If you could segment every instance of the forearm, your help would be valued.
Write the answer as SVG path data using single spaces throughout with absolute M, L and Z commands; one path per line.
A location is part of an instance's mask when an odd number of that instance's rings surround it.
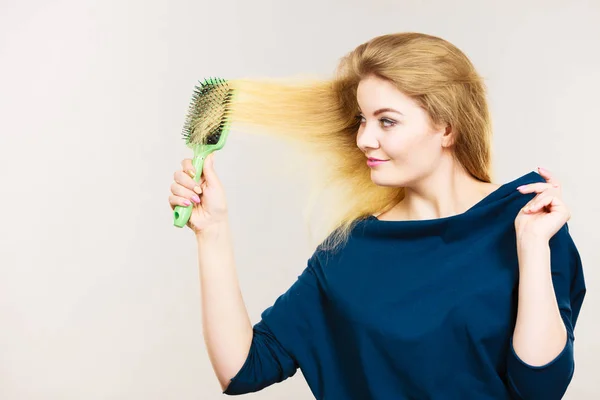
M 513 337 L 513 345 L 515 352 L 524 362 L 533 366 L 539 366 L 544 365 L 553 360 L 564 348 L 567 338 L 566 328 L 560 314 L 552 281 L 550 262 L 550 248 L 547 241 L 528 238 L 518 238 L 517 245 L 519 269 L 518 307 L 516 324 Z
M 235 266 L 232 238 L 228 221 L 218 225 L 216 225 L 197 235 L 198 254 L 201 290 L 202 318 L 204 338 L 210 360 L 223 390 L 227 387 L 231 378 L 238 372 L 246 360 L 252 341 L 252 326 L 241 293 Z

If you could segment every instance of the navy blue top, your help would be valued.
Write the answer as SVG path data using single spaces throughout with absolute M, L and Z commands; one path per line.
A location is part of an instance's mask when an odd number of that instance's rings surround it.
M 232 395 L 254 392 L 294 375 L 299 367 L 316 399 L 349 399 L 544 399 L 561 399 L 574 372 L 573 331 L 585 294 L 585 285 L 580 256 L 565 224 L 550 241 L 552 279 L 561 314 L 568 333 L 565 348 L 555 359 L 543 366 L 532 366 L 519 359 L 511 345 L 518 300 L 518 265 L 514 221 L 519 211 L 535 194 L 523 194 L 516 190 L 519 185 L 545 181 L 537 172 L 531 172 L 500 187 L 462 214 L 430 220 L 384 221 L 371 216 L 357 223 L 347 244 L 335 252 L 317 248 L 295 283 L 261 314 L 262 320 L 254 325 L 252 345 L 246 361 L 223 393 Z

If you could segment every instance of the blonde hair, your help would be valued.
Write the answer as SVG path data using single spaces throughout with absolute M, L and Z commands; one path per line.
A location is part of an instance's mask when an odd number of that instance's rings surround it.
M 228 81 L 236 96 L 231 104 L 230 117 L 233 125 L 243 125 L 244 132 L 264 133 L 288 140 L 300 145 L 311 158 L 310 165 L 318 165 L 312 179 L 312 194 L 307 210 L 309 217 L 314 212 L 317 195 L 329 195 L 328 202 L 319 220 L 320 231 L 313 236 L 323 249 L 334 249 L 345 243 L 356 221 L 374 214 L 387 211 L 403 199 L 405 190 L 400 187 L 381 187 L 372 183 L 364 155 L 355 143 L 358 128 L 356 90 L 361 79 L 371 75 L 390 81 L 401 91 L 416 101 L 429 115 L 433 124 L 444 123 L 450 125 L 454 133 L 453 154 L 457 161 L 476 179 L 486 182 L 491 182 L 491 124 L 483 81 L 466 55 L 451 43 L 434 36 L 410 32 L 379 36 L 359 46 L 342 58 L 333 78 L 329 80 L 309 79 L 242 79 Z

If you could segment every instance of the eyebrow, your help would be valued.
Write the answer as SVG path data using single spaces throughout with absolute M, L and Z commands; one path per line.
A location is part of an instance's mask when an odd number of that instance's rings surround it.
M 390 108 L 382 108 L 377 110 L 372 114 L 375 116 L 384 112 L 392 112 L 397 113 L 401 115 L 405 115 L 400 112 L 394 109 Z M 359 110 L 362 114 L 362 112 L 359 106 Z

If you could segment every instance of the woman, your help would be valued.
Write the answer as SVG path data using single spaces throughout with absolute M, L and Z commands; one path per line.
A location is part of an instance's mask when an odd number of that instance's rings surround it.
M 169 200 L 171 207 L 196 203 L 189 225 L 197 236 L 202 292 L 203 328 L 208 354 L 225 395 L 253 392 L 290 377 L 300 368 L 313 394 L 319 399 L 560 399 L 574 374 L 573 331 L 586 292 L 581 260 L 568 231 L 569 210 L 561 200 L 560 185 L 549 171 L 531 172 L 503 185 L 490 184 L 490 123 L 483 82 L 466 56 L 458 48 L 439 38 L 414 32 L 377 37 L 361 45 L 342 59 L 337 77 L 328 85 L 317 85 L 303 106 L 304 117 L 295 120 L 317 119 L 305 104 L 317 104 L 322 111 L 318 118 L 336 122 L 312 138 L 333 156 L 329 178 L 345 184 L 344 203 L 331 211 L 338 212 L 336 228 L 316 250 L 298 280 L 263 313 L 261 321 L 252 326 L 242 299 L 235 270 L 225 194 L 213 167 L 213 154 L 207 159 L 200 186 L 195 186 L 191 161 L 187 158 L 176 173 Z M 290 121 L 281 100 L 278 119 Z

